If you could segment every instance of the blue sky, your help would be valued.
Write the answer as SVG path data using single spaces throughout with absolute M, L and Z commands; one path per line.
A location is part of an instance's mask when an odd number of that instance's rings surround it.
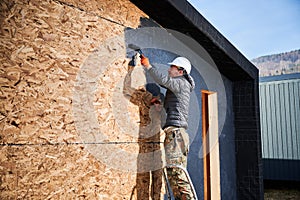
M 220 33 L 224 36 L 244 55 L 250 60 L 261 56 L 291 51 L 293 50 L 300 49 L 300 0 L 188 0 Z

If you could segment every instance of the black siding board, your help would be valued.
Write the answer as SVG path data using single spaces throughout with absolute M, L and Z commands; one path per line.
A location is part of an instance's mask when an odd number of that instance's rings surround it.
M 293 160 L 275 159 L 263 159 L 264 175 L 264 180 L 272 180 L 291 181 L 300 181 L 300 160 Z

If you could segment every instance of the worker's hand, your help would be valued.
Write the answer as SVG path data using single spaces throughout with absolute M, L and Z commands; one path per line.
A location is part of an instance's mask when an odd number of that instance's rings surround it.
M 151 105 L 157 104 L 161 104 L 161 102 L 158 98 L 154 97 L 151 99 Z
M 150 63 L 148 58 L 143 55 L 141 55 L 141 63 L 144 67 L 149 68 L 150 67 Z
M 154 105 L 156 111 L 160 112 L 162 109 L 161 100 L 159 98 L 153 97 L 151 100 L 150 105 Z

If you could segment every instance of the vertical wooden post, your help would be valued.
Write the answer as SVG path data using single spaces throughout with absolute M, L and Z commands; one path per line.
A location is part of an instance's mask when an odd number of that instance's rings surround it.
M 220 194 L 220 169 L 219 152 L 218 129 L 218 112 L 217 93 L 212 92 L 204 90 L 202 90 L 202 132 L 203 158 L 204 188 L 204 200 L 219 200 L 221 195 Z
M 202 139 L 203 159 L 203 174 L 204 180 L 203 184 L 204 190 L 204 200 L 209 200 L 210 198 L 210 164 L 208 142 L 209 138 L 207 133 L 208 133 L 209 124 L 207 123 L 209 122 L 208 117 L 208 91 L 202 91 Z

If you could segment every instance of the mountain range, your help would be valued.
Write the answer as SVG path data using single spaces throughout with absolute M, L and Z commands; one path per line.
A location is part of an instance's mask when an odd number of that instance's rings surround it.
M 300 48 L 299 50 L 295 50 L 288 52 L 270 55 L 263 56 L 256 58 L 250 61 L 259 69 L 259 77 L 278 75 L 295 73 L 299 73 L 300 71 Z

